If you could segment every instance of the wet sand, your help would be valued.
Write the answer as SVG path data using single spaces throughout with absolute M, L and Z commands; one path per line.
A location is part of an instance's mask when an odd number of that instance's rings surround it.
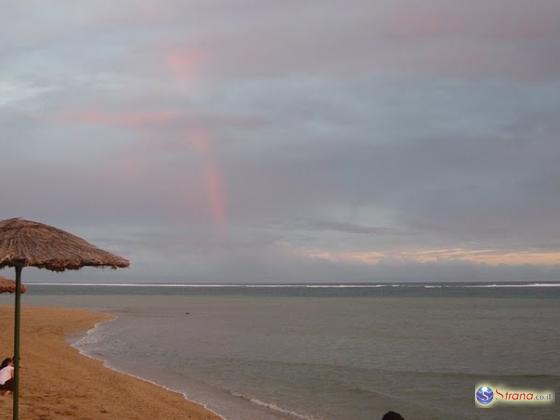
M 185 400 L 181 394 L 169 391 L 144 381 L 104 368 L 101 362 L 82 355 L 67 343 L 66 337 L 89 330 L 98 322 L 110 319 L 109 315 L 82 310 L 51 308 L 22 308 L 21 359 L 20 418 L 37 420 L 62 419 L 135 419 L 142 420 L 165 419 L 219 419 L 219 417 L 197 404 Z M 0 355 L 2 359 L 13 354 L 13 306 L 0 306 Z M 12 396 L 0 396 L 0 419 L 12 419 Z

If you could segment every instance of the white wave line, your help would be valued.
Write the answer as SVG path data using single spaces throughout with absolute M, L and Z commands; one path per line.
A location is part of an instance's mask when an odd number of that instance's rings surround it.
M 517 288 L 540 287 L 560 287 L 560 283 L 532 283 L 528 284 L 499 284 L 477 285 L 467 285 L 461 286 L 466 288 Z
M 388 287 L 389 285 L 382 284 L 370 285 L 314 285 L 274 284 L 218 284 L 176 284 L 170 283 L 166 284 L 148 283 L 75 283 L 50 282 L 27 282 L 26 285 L 49 286 L 92 286 L 115 287 L 168 287 L 201 288 L 371 288 Z
M 330 285 L 304 284 L 187 284 L 165 283 L 161 284 L 155 283 L 78 283 L 48 282 L 27 282 L 26 285 L 33 286 L 59 286 L 92 287 L 98 286 L 105 287 L 159 287 L 182 288 L 285 288 L 323 288 L 327 289 L 338 288 L 380 288 L 387 287 L 430 288 L 517 288 L 540 287 L 560 287 L 560 283 L 538 283 L 516 284 L 471 284 L 467 285 L 463 284 L 458 285 L 450 284 L 334 284 Z
M 314 418 L 309 416 L 303 415 L 299 413 L 289 410 L 280 407 L 275 404 L 271 403 L 267 403 L 255 398 L 245 396 L 245 395 L 235 392 L 231 392 L 231 395 L 249 401 L 254 404 L 273 410 L 271 411 L 276 411 L 303 420 L 313 420 Z
M 110 364 L 108 360 L 94 356 L 83 349 L 79 344 L 85 342 L 85 339 L 95 333 L 101 325 L 116 320 L 118 317 L 114 315 L 112 319 L 101 321 L 95 324 L 93 328 L 89 329 L 84 336 L 71 344 L 71 346 L 77 350 L 82 356 L 101 361 L 104 367 L 111 370 L 130 377 L 146 382 L 164 389 L 171 392 L 181 394 L 185 400 L 199 405 L 223 420 L 228 420 L 225 416 L 213 410 L 205 404 L 189 397 L 186 393 L 176 389 L 171 388 L 159 383 L 117 368 Z

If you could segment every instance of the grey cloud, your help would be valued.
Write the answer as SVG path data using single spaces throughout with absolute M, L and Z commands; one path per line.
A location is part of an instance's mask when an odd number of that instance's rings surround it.
M 554 278 L 555 269 L 449 264 L 408 265 L 384 261 L 374 266 L 311 259 L 295 251 L 304 248 L 370 251 L 440 247 L 559 250 L 558 216 L 560 209 L 558 119 L 560 104 L 558 28 L 549 24 L 558 6 L 549 2 L 528 3 L 519 1 L 471 2 L 460 7 L 441 1 L 418 2 L 326 1 L 244 2 L 168 1 L 155 7 L 149 2 L 118 2 L 102 8 L 91 2 L 65 2 L 63 6 L 47 9 L 42 2 L 7 2 L 0 20 L 0 123 L 2 215 L 40 219 L 84 234 L 135 259 L 137 266 L 124 276 L 180 278 L 186 266 L 189 280 L 354 281 L 409 279 L 412 271 L 427 279 Z M 221 180 L 227 212 L 225 227 L 214 227 L 209 189 Z M 168 54 L 177 54 L 181 69 L 194 50 L 193 74 L 184 80 L 169 69 Z M 193 145 L 199 129 L 208 136 L 208 150 L 201 154 Z
M 311 221 L 313 220 L 302 220 L 300 221 L 296 221 L 290 224 L 286 223 L 279 226 L 283 229 L 291 229 L 315 231 L 328 231 L 339 232 L 348 234 L 369 235 L 399 235 L 400 233 L 397 229 L 381 226 L 372 226 L 362 225 L 354 223 L 340 222 L 321 220 Z

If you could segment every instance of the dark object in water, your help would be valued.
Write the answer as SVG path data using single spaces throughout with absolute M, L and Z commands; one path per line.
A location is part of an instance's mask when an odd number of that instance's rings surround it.
M 190 315 L 190 312 L 185 312 L 185 315 Z

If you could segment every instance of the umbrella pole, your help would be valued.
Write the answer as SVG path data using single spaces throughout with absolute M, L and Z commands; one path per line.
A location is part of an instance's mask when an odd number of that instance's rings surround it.
M 19 420 L 19 378 L 20 356 L 20 328 L 21 308 L 20 304 L 21 286 L 21 278 L 22 266 L 15 266 L 16 276 L 15 306 L 14 338 L 14 380 L 13 403 L 13 420 Z

